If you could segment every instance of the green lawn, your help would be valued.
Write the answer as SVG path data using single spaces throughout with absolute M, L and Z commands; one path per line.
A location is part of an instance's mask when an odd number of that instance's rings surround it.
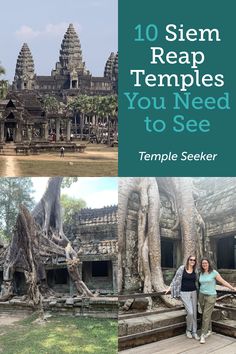
M 21 176 L 78 176 L 86 177 L 95 176 L 117 176 L 118 172 L 117 169 L 117 161 L 89 161 L 91 162 L 83 161 L 78 161 L 70 163 L 62 160 L 58 161 L 52 161 L 22 160 L 17 161 L 19 168 Z
M 41 325 L 32 323 L 35 318 L 33 316 L 25 320 L 20 321 L 9 327 L 0 327 L 0 353 L 7 354 L 64 354 L 62 353 L 72 354 L 76 353 L 81 354 L 89 354 L 93 353 L 100 354 L 117 354 L 117 321 L 108 319 L 77 318 L 65 316 L 56 316 L 49 319 L 45 324 Z

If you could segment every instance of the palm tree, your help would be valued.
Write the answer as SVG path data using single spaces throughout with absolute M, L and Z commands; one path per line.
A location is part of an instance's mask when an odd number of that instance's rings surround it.
M 0 99 L 4 99 L 6 97 L 8 90 L 8 81 L 6 80 L 0 80 Z M 0 76 L 5 74 L 5 70 L 3 66 L 0 65 Z
M 58 115 L 60 109 L 60 105 L 59 101 L 53 96 L 48 95 L 44 96 L 42 103 L 43 103 L 43 108 L 45 111 L 47 117 L 49 113 Z M 51 123 L 51 119 L 50 122 L 50 129 L 52 128 Z
M 86 115 L 90 115 L 92 111 L 92 97 L 85 95 L 81 95 L 77 97 L 76 97 L 74 101 L 72 101 L 71 105 L 70 105 L 74 112 L 79 113 L 80 117 L 80 139 L 83 140 L 83 136 L 85 119 Z
M 116 119 L 117 113 L 117 96 L 114 95 L 110 96 L 94 96 L 80 95 L 68 103 L 67 108 L 69 110 L 76 116 L 78 112 L 80 116 L 80 129 L 81 141 L 83 138 L 83 133 L 84 129 L 85 117 L 88 117 L 89 123 L 91 123 L 91 118 L 95 117 L 96 135 L 96 139 L 98 143 L 100 139 L 98 132 L 98 118 L 100 118 L 102 123 L 102 136 L 104 129 L 104 119 L 106 118 L 108 125 L 108 144 L 110 144 L 110 128 L 112 120 Z M 89 128 L 89 135 L 90 133 L 90 126 Z
M 107 106 L 108 122 L 108 140 L 107 142 L 109 146 L 111 142 L 110 140 L 111 136 L 110 137 L 111 129 L 111 123 L 113 126 L 114 122 L 114 119 L 116 122 L 117 112 L 117 96 L 113 95 L 109 96 L 107 96 L 106 101 Z

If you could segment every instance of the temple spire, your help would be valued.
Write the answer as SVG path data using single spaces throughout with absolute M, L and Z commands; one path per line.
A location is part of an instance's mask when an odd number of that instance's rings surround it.
M 19 53 L 16 65 L 15 74 L 13 85 L 14 89 L 29 89 L 29 90 L 34 88 L 34 80 L 35 76 L 34 69 L 34 63 L 32 55 L 27 43 L 24 43 Z
M 112 52 L 109 57 L 107 61 L 106 62 L 104 72 L 104 77 L 109 77 L 107 78 L 112 79 L 113 73 L 113 68 L 115 59 L 115 55 L 114 52 Z
M 56 65 L 56 69 L 52 71 L 52 75 L 69 75 L 71 84 L 72 86 L 72 80 L 77 88 L 78 82 L 78 75 L 86 75 L 90 73 L 87 70 L 83 61 L 82 55 L 82 51 L 79 37 L 75 30 L 73 24 L 70 24 L 67 29 L 61 44 L 61 48 L 60 52 L 59 61 Z
M 66 32 L 62 41 L 59 60 L 63 68 L 68 70 L 69 71 L 73 70 L 74 69 L 80 69 L 84 67 L 84 63 L 83 63 L 81 46 L 79 38 L 74 28 L 73 24 L 70 24 Z

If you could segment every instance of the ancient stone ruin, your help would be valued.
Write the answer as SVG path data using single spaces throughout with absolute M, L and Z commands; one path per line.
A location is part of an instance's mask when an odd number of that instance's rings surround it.
M 177 268 L 184 263 L 189 255 L 195 254 L 199 260 L 203 256 L 207 256 L 212 262 L 223 278 L 235 286 L 236 278 L 236 178 L 135 178 L 120 178 L 119 195 L 119 217 L 118 240 L 119 245 L 118 266 L 119 271 L 118 278 L 119 300 L 119 350 L 127 349 L 178 335 L 185 332 L 186 328 L 185 319 L 186 313 L 180 301 L 171 298 L 165 291 L 173 278 Z M 236 294 L 218 285 L 217 290 L 218 295 L 212 319 L 213 331 L 235 338 L 236 302 Z
M 229 281 L 235 281 L 236 255 L 236 192 L 236 178 L 184 178 L 121 178 L 119 196 L 120 194 L 119 212 L 120 222 L 119 226 L 120 260 L 121 271 L 119 275 L 119 292 L 158 291 L 165 289 L 165 284 L 169 283 L 172 278 L 176 268 L 183 263 L 187 256 L 192 252 L 197 254 L 199 259 L 203 255 L 209 257 L 225 279 Z M 154 267 L 157 273 L 153 276 Z M 149 252 L 149 259 L 145 256 Z
M 21 206 L 10 245 L 6 249 L 0 244 L 0 276 L 1 290 L 0 305 L 9 308 L 13 305 L 28 306 L 34 309 L 68 310 L 74 313 L 88 311 L 111 311 L 115 317 L 117 313 L 116 307 L 117 303 L 117 297 L 107 297 L 116 294 L 117 262 L 117 207 L 107 207 L 100 209 L 84 209 L 73 216 L 74 220 L 70 225 L 71 229 L 67 229 L 64 233 L 62 218 L 62 212 L 60 204 L 60 190 L 63 177 L 54 177 L 49 179 L 48 186 L 42 198 L 31 213 L 25 207 Z
M 87 97 L 111 97 L 117 95 L 118 83 L 118 54 L 111 53 L 104 67 L 104 75 L 100 77 L 93 77 L 87 68 L 82 56 L 82 51 L 79 37 L 74 28 L 73 24 L 70 24 L 63 38 L 59 55 L 59 60 L 49 76 L 40 76 L 35 73 L 33 56 L 27 43 L 23 44 L 17 59 L 14 80 L 5 99 L 0 100 L 0 151 L 8 155 L 17 152 L 31 152 L 35 153 L 39 151 L 58 149 L 61 143 L 69 150 L 74 151 L 77 147 L 71 140 L 72 136 L 80 135 L 81 141 L 84 136 L 92 139 L 105 141 L 105 132 L 109 132 L 109 141 L 111 133 L 117 135 L 117 117 L 108 122 L 108 116 L 103 112 L 98 117 L 98 112 L 93 113 L 89 112 L 77 112 L 67 106 L 75 99 L 82 96 Z

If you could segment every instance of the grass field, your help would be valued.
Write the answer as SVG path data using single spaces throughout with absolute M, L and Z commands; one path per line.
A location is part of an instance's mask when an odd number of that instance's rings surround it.
M 39 155 L 32 155 L 26 156 L 22 155 L 14 156 L 0 156 L 0 176 L 58 176 L 79 176 L 83 177 L 92 176 L 117 176 L 118 172 L 118 149 L 107 147 L 103 145 L 88 145 L 85 153 L 76 153 L 66 152 L 64 158 L 60 158 L 58 153 L 43 153 Z
M 20 176 L 76 176 L 86 177 L 95 176 L 117 176 L 118 173 L 117 168 L 117 164 L 112 161 L 77 161 L 69 162 L 61 160 L 62 161 L 55 161 L 19 160 L 18 163 L 18 168 L 20 171 Z
M 58 316 L 52 317 L 44 324 L 34 324 L 35 316 L 20 321 L 11 326 L 0 326 L 0 353 L 7 354 L 83 354 L 117 354 L 117 321 L 107 319 L 77 318 L 65 316 Z

